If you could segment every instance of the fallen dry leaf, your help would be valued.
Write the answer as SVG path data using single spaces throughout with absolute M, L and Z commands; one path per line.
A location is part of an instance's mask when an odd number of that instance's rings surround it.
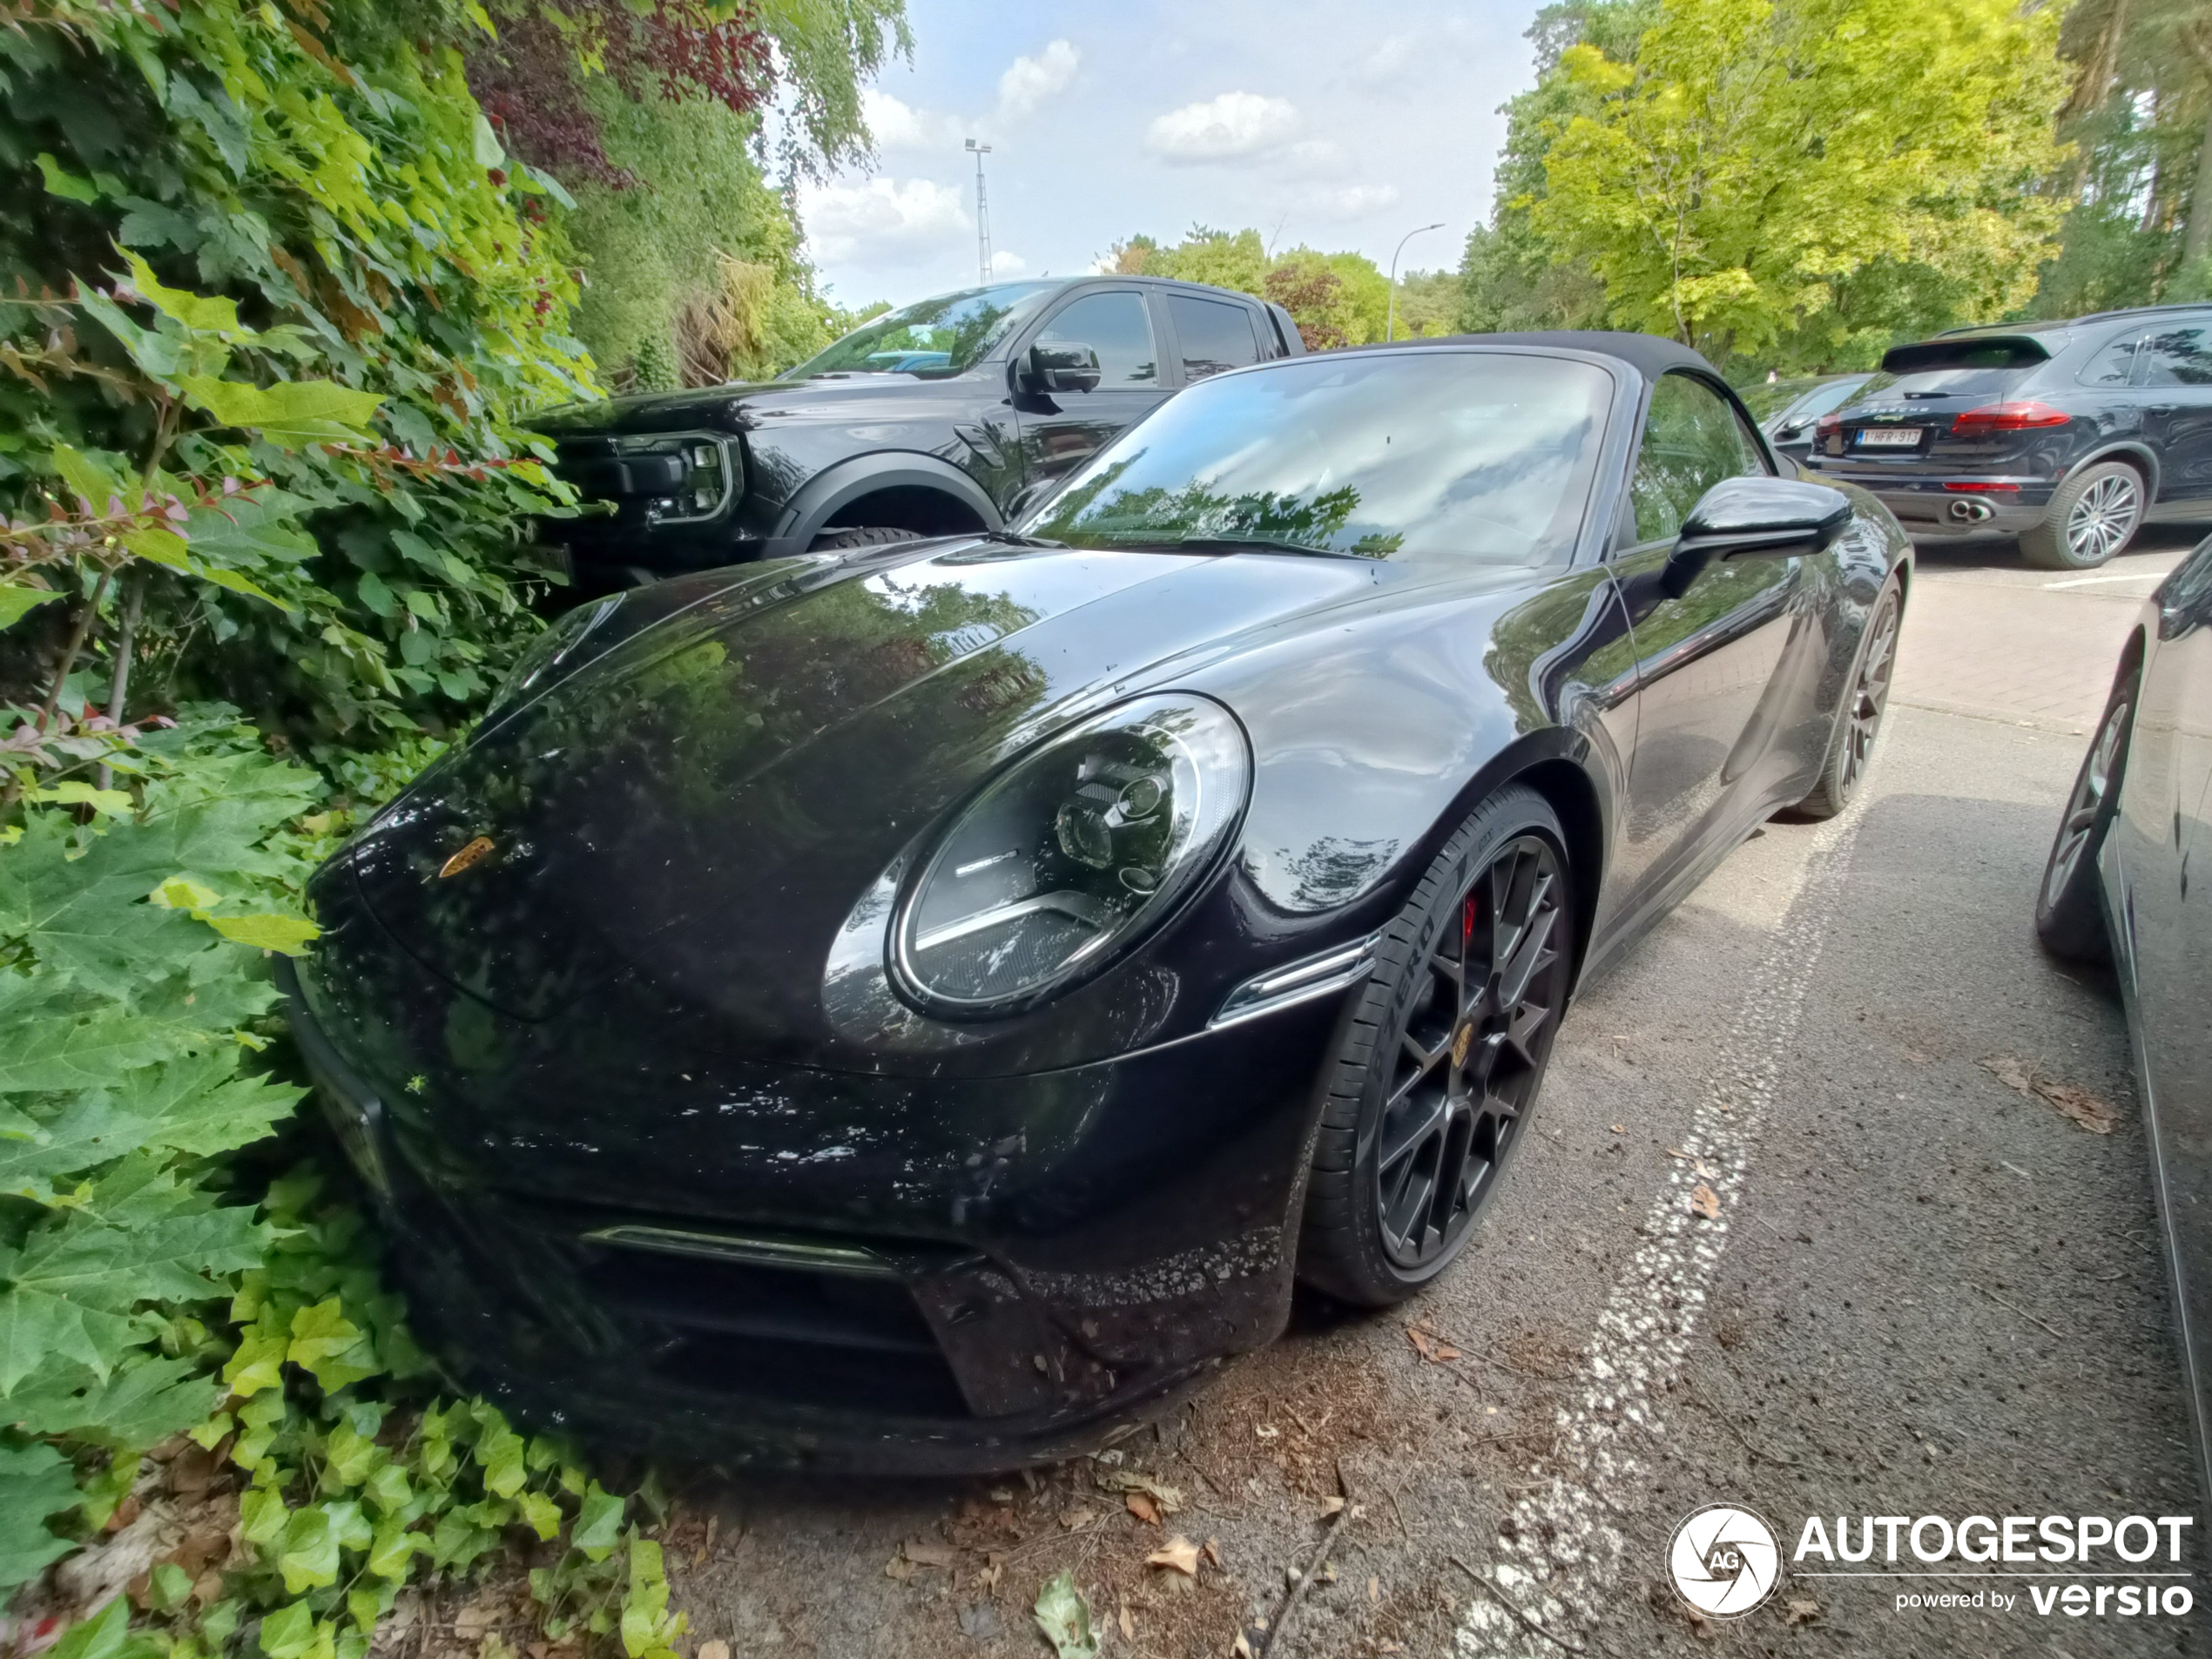
M 1334 1516 L 1343 1510 L 1345 1505 L 1345 1499 L 1339 1495 L 1332 1495 L 1324 1500 L 1320 1518 L 1325 1519 Z
M 1231 1659 L 1253 1659 L 1253 1651 L 1244 1633 L 1241 1631 L 1237 1635 L 1231 1651 Z
M 885 1568 L 885 1575 L 895 1581 L 903 1582 L 911 1578 L 917 1569 L 902 1555 L 894 1555 L 887 1563 Z
M 939 1567 L 953 1567 L 959 1558 L 957 1550 L 949 1546 L 914 1540 L 904 1545 L 905 1559 L 917 1566 Z
M 1143 1523 L 1157 1527 L 1162 1524 L 1160 1510 L 1151 1498 L 1141 1491 L 1130 1491 L 1124 1496 L 1124 1506 L 1131 1514 Z
M 697 1649 L 695 1659 L 729 1659 L 729 1649 L 726 1642 L 716 1638 L 702 1643 Z
M 1280 1431 L 1276 1426 L 1263 1424 L 1254 1425 L 1254 1430 L 1257 1439 L 1270 1440 L 1276 1438 L 1279 1435 Z
M 1164 1546 L 1150 1553 L 1146 1559 L 1146 1565 L 1173 1569 L 1191 1577 L 1196 1577 L 1200 1548 L 1178 1534 Z
M 1072 1531 L 1080 1530 L 1089 1526 L 1096 1514 L 1088 1505 L 1076 1505 L 1062 1511 L 1058 1517 L 1059 1524 L 1065 1529 Z
M 1204 1553 L 1218 1570 L 1223 1568 L 1223 1561 L 1217 1539 L 1210 1537 L 1204 1545 Z
M 1367 1594 L 1371 1605 L 1379 1605 L 1380 1598 L 1379 1576 L 1371 1575 L 1367 1581 Z
M 1150 1500 L 1162 1514 L 1177 1513 L 1184 1507 L 1184 1497 L 1180 1489 L 1135 1471 L 1112 1470 L 1099 1474 L 1095 1480 L 1101 1490 L 1141 1494 Z
M 1425 1361 L 1433 1364 L 1455 1360 L 1460 1357 L 1460 1352 L 1455 1346 L 1420 1325 L 1411 1325 L 1405 1328 L 1412 1345 Z
M 1787 1602 L 1785 1615 L 1785 1625 L 1795 1625 L 1809 1623 L 1818 1618 L 1820 1612 L 1818 1603 L 1811 1599 L 1792 1598 Z
M 1701 1181 L 1694 1189 L 1689 1199 L 1690 1208 L 1698 1215 L 1709 1219 L 1717 1218 L 1720 1213 L 1720 1203 L 1717 1197 L 1709 1186 Z
M 1688 1161 L 1689 1157 L 1689 1154 L 1677 1149 L 1664 1149 L 1666 1156 L 1678 1160 Z
M 1627 1130 L 1627 1125 L 1615 1123 L 1609 1126 L 1610 1131 L 1616 1135 L 1625 1134 Z
M 1133 1642 L 1136 1635 L 1136 1623 L 1126 1598 L 1120 1600 L 1117 1622 L 1120 1632 L 1124 1642 Z
M 2118 1121 L 2116 1111 L 2110 1104 L 2077 1087 L 2043 1076 L 2012 1055 L 2001 1055 L 1979 1062 L 1997 1080 L 2027 1097 L 2042 1099 L 2078 1126 L 2094 1134 L 2109 1134 Z

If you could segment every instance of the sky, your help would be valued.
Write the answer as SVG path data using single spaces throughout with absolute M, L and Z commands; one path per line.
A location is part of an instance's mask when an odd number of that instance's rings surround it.
M 1386 269 L 1398 239 L 1419 226 L 1442 222 L 1408 242 L 1400 270 L 1456 266 L 1465 234 L 1488 214 L 1494 161 L 1505 132 L 1500 105 L 1534 79 L 1527 30 L 1535 5 L 1406 0 L 1372 10 L 1312 0 L 1037 1 L 1021 5 L 908 0 L 914 59 L 887 66 L 867 98 L 878 160 L 802 191 L 801 211 L 812 258 L 834 303 L 905 302 L 975 281 L 979 269 L 971 137 L 994 146 L 985 160 L 995 276 L 1070 275 L 1095 268 L 1115 244 L 1141 232 L 1172 243 L 1195 225 L 1257 229 L 1271 246 L 1359 250 Z

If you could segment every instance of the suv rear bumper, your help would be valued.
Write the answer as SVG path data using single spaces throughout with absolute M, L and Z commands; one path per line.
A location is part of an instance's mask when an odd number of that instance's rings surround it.
M 1906 477 L 1884 469 L 1819 463 L 1817 460 L 1809 469 L 1818 479 L 1854 484 L 1872 493 L 1895 516 L 1908 535 L 1916 538 L 1960 539 L 1984 536 L 2014 536 L 2042 523 L 2056 486 L 2053 480 L 2021 477 L 1989 478 L 1968 475 Z M 1999 483 L 2013 488 L 1989 488 Z

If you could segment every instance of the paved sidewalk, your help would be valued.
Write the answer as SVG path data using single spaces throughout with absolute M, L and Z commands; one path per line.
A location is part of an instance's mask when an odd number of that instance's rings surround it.
M 1940 548 L 1922 550 L 1904 623 L 1894 700 L 1901 705 L 2086 738 L 2101 713 L 2121 643 L 2148 595 L 2195 543 L 2202 528 L 2155 527 L 2139 540 L 2135 549 L 2099 570 L 2078 575 L 2030 570 L 2006 546 L 1971 551 Z

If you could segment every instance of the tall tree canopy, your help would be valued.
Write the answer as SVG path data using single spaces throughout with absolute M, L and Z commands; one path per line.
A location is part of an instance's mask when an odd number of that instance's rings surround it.
M 1817 359 L 1856 355 L 1865 341 L 1937 321 L 1998 316 L 2028 298 L 2059 219 L 2059 205 L 2040 187 L 2060 159 L 2052 129 L 2067 92 L 2054 11 L 2026 11 L 2009 0 L 1665 0 L 1627 56 L 1586 38 L 1564 49 L 1550 78 L 1560 112 L 1544 118 L 1544 194 L 1530 205 L 1531 226 L 1555 263 L 1584 263 L 1602 285 L 1610 320 L 1697 344 L 1717 360 L 1778 349 Z

